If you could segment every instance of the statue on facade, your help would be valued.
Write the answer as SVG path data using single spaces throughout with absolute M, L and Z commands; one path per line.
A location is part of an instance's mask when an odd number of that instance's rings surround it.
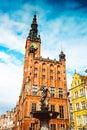
M 49 108 L 49 103 L 47 98 L 48 88 L 46 86 L 42 86 L 40 90 L 41 90 L 42 94 L 41 95 L 41 110 L 48 110 Z

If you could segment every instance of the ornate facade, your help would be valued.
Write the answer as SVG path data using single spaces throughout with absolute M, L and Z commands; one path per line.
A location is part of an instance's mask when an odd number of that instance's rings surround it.
M 40 110 L 40 101 L 41 93 L 40 89 L 42 86 L 46 86 L 48 88 L 49 92 L 48 96 L 49 100 L 49 110 L 54 111 L 56 111 L 60 113 L 57 119 L 51 119 L 49 123 L 49 126 L 50 130 L 68 130 L 68 109 L 67 96 L 66 94 L 67 90 L 66 71 L 66 62 L 65 55 L 62 50 L 59 56 L 59 61 L 55 59 L 53 60 L 48 57 L 49 58 L 42 58 L 41 55 L 41 39 L 39 34 L 38 36 L 38 26 L 37 21 L 36 14 L 35 14 L 32 22 L 30 31 L 26 41 L 25 50 L 24 67 L 23 78 L 23 82 L 21 92 L 18 103 L 15 109 L 15 113 L 14 130 L 39 130 L 40 128 L 40 123 L 38 119 L 33 118 L 31 112 L 36 110 Z
M 71 89 L 72 103 L 73 120 L 73 126 L 75 130 L 87 130 L 87 95 L 86 97 L 87 93 L 87 76 L 83 76 L 79 74 L 78 75 L 75 71 L 75 73 L 72 80 Z
M 13 130 L 14 124 L 14 111 L 7 111 L 6 113 L 0 116 L 0 130 Z

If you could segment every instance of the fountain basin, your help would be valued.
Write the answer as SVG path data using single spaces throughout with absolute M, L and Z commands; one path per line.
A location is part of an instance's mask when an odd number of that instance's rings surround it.
M 44 110 L 46 111 L 34 111 L 30 113 L 32 114 L 34 118 L 36 118 L 40 120 L 47 119 L 45 120 L 56 119 L 59 114 L 58 112 L 52 111 L 48 111 Z

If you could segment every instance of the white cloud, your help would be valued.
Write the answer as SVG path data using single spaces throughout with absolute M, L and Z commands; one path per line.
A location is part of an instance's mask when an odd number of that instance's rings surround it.
M 6 62 L 9 62 L 10 56 L 5 54 L 4 52 L 0 52 L 0 59 Z
M 7 62 L 5 63 L 0 63 L 0 102 L 6 103 L 6 104 L 8 103 L 12 105 L 17 104 L 15 103 L 19 100 L 18 99 L 20 92 L 22 83 L 22 79 L 23 71 L 22 73 L 23 69 L 23 65 L 22 67 L 19 63 L 19 66 L 18 64 L 16 65 L 12 63 L 12 58 L 13 58 L 15 57 L 11 57 L 11 56 L 4 53 L 0 53 L 0 58 L 3 58 L 4 62 Z M 15 59 L 16 61 L 16 58 Z
M 25 39 L 23 38 L 25 34 L 26 33 L 24 29 L 25 27 L 26 29 L 26 26 L 21 22 L 16 22 L 10 19 L 8 15 L 4 15 L 2 16 L 1 14 L 0 26 L 1 24 L 0 31 L 0 44 L 1 44 L 11 49 L 17 50 L 18 51 L 24 53 L 24 51 Z M 18 33 L 19 31 L 23 33 L 24 33 L 24 34 L 23 34 L 20 36 L 17 35 L 17 31 Z M 22 31 L 24 30 L 24 32 Z

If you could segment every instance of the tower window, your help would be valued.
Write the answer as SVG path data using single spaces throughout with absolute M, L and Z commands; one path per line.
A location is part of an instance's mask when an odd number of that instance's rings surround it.
M 84 126 L 85 125 L 87 125 L 87 114 L 85 115 L 83 115 Z
M 51 111 L 55 111 L 55 105 L 51 105 L 50 108 Z
M 80 89 L 80 96 L 84 96 L 84 90 L 82 89 Z
M 37 71 L 39 69 L 36 67 L 35 66 L 34 71 Z
M 75 98 L 78 98 L 78 91 L 76 91 L 75 94 Z
M 65 130 L 65 125 L 63 124 L 60 125 L 61 130 Z
M 60 71 L 57 71 L 57 74 L 60 74 Z
M 53 98 L 55 95 L 55 88 L 54 87 L 50 87 L 50 96 Z
M 50 76 L 50 80 L 53 80 L 53 76 Z
M 34 78 L 37 78 L 37 74 L 34 74 Z
M 81 124 L 81 116 L 77 116 L 77 123 L 79 127 Z
M 86 105 L 85 101 L 82 101 L 81 103 L 83 111 L 85 108 L 86 110 Z
M 58 88 L 58 90 L 59 98 L 63 98 L 63 89 L 62 88 Z
M 42 72 L 45 72 L 47 70 L 44 68 L 42 68 Z
M 50 73 L 53 73 L 53 70 L 50 70 Z
M 42 75 L 42 78 L 45 79 L 45 75 Z
M 62 118 L 63 120 L 64 116 L 64 106 L 59 106 L 59 108 L 60 118 Z
M 76 109 L 77 111 L 81 109 L 80 108 L 79 103 L 76 103 Z
M 38 87 L 39 86 L 35 85 L 33 86 L 32 87 L 32 95 L 35 96 L 37 95 Z
M 56 124 L 50 124 L 50 130 L 56 130 Z
M 36 111 L 36 103 L 32 103 L 32 111 Z

